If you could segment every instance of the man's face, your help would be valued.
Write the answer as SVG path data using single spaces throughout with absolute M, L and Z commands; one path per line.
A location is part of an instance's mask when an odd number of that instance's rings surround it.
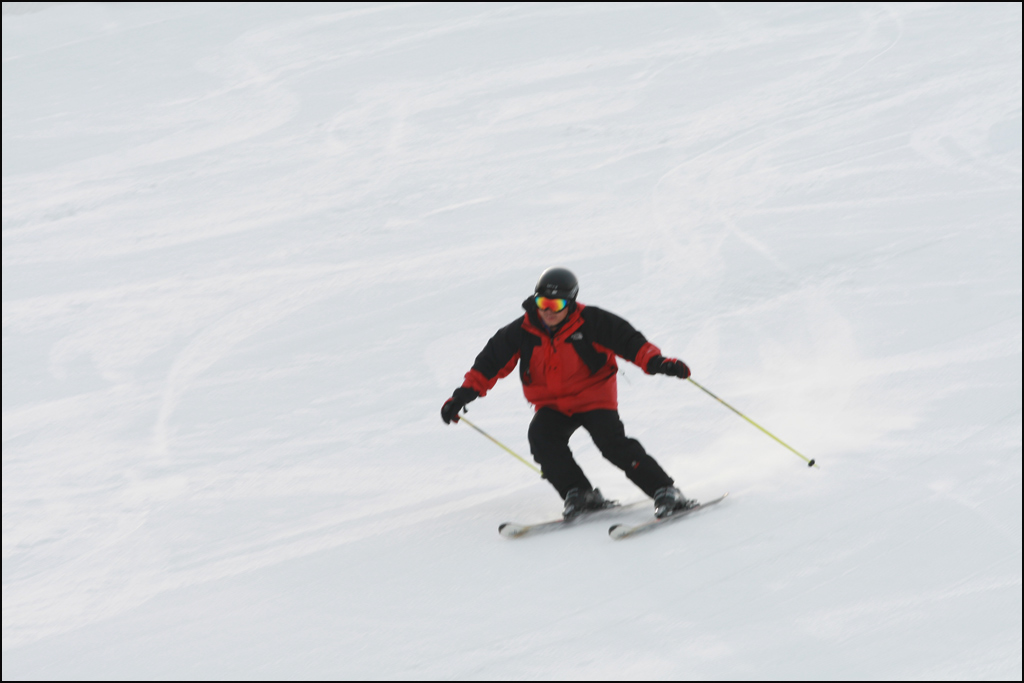
M 570 309 L 567 307 L 557 313 L 547 309 L 538 309 L 539 316 L 543 323 L 549 327 L 553 327 L 561 323 L 565 319 Z

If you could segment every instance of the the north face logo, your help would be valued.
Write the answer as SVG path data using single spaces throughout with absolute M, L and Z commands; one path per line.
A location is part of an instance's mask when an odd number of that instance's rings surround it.
M 577 331 L 572 335 L 568 338 L 570 342 L 581 341 L 583 340 L 583 336 L 581 332 Z

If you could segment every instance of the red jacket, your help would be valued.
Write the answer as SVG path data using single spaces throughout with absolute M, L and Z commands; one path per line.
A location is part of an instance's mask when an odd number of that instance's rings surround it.
M 475 389 L 482 397 L 502 378 L 508 375 L 519 365 L 524 394 L 535 409 L 549 407 L 568 415 L 598 409 L 617 410 L 616 354 L 647 370 L 647 363 L 661 352 L 625 320 L 599 308 L 574 303 L 567 317 L 552 335 L 540 321 L 531 297 L 523 304 L 526 314 L 496 333 L 477 357 L 462 386 Z

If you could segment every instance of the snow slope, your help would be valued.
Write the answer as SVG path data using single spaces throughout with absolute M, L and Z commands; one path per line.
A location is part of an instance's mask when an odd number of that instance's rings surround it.
M 944 678 L 1021 678 L 1021 5 L 694 6 L 600 5 L 3 5 L 3 678 Z M 556 515 L 561 505 L 547 483 L 464 425 L 444 426 L 437 412 L 492 332 L 514 319 L 540 271 L 553 264 L 571 267 L 582 280 L 581 300 L 622 314 L 665 350 L 688 361 L 697 379 L 821 464 L 815 471 L 689 384 L 626 367 L 619 383 L 623 420 L 691 496 L 732 492 L 725 504 L 654 534 L 612 543 L 602 522 L 516 542 L 498 537 L 497 523 Z M 469 408 L 472 420 L 524 455 L 530 411 L 513 376 Z M 571 444 L 596 485 L 627 501 L 641 496 L 580 432 Z

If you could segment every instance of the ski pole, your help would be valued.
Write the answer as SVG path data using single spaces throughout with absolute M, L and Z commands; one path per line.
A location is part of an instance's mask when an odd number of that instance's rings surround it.
M 458 416 L 457 420 L 465 423 L 484 436 L 489 439 L 524 464 L 539 474 L 542 474 L 540 469 L 530 463 L 493 437 L 478 427 L 463 416 Z
M 717 400 L 721 403 L 764 433 L 789 450 L 808 463 L 808 467 L 817 467 L 816 463 L 814 459 L 809 459 L 771 433 L 703 386 L 695 381 L 690 377 L 689 381 L 706 393 Z

